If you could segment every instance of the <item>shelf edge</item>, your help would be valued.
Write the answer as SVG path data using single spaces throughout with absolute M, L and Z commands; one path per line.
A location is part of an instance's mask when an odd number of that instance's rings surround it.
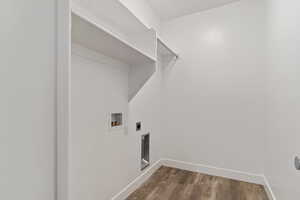
M 117 40 L 124 44 L 135 51 L 149 59 L 149 60 L 153 62 L 157 62 L 157 59 L 154 57 L 145 53 L 134 45 L 124 39 L 124 35 L 122 38 L 122 35 L 109 30 L 109 28 L 105 27 L 104 26 L 99 24 L 98 19 L 85 9 L 76 3 L 73 2 L 71 8 L 71 12 L 89 23 L 93 25 L 97 28 L 105 32 L 113 37 Z
M 169 47 L 169 45 L 167 45 L 165 41 L 158 35 L 157 36 L 157 41 L 158 41 L 170 52 L 174 55 L 174 58 L 175 56 L 177 60 L 179 58 L 179 54 L 174 51 L 174 50 Z

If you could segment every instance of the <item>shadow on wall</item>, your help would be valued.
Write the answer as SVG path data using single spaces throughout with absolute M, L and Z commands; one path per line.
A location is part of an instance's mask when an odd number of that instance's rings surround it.
M 133 67 L 130 69 L 129 80 L 129 95 L 128 99 L 129 102 L 136 96 L 138 92 L 152 76 L 155 72 L 156 70 L 155 63 L 150 63 L 152 64 L 146 64 L 150 66 L 143 66 L 143 67 L 136 65 L 138 66 Z
M 166 56 L 161 59 L 162 65 L 162 76 L 164 77 L 168 77 L 168 76 L 171 72 L 175 65 L 178 60 L 179 59 L 173 56 Z

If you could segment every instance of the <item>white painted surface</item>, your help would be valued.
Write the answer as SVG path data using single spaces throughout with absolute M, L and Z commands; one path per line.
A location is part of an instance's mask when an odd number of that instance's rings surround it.
M 156 31 L 153 29 L 149 29 L 146 31 L 135 34 L 131 34 L 129 37 L 132 44 L 134 46 L 138 47 L 139 50 L 144 54 L 156 61 L 156 42 L 155 44 L 156 38 Z
M 142 134 L 150 133 L 150 164 L 154 163 L 161 158 L 161 149 L 163 148 L 162 137 L 163 133 L 161 129 L 162 123 L 161 113 L 162 109 L 161 105 L 162 101 L 161 86 L 161 68 L 160 59 L 158 59 L 158 64 L 155 72 L 147 81 L 143 86 L 141 90 L 134 96 L 129 103 L 129 132 L 137 134 L 138 146 L 138 150 L 137 155 L 138 169 L 140 169 L 140 157 L 141 153 L 140 140 Z M 142 122 L 142 130 L 135 133 L 135 122 Z
M 154 28 L 152 29 L 159 30 L 160 28 L 160 18 L 150 5 L 148 0 L 118 0 L 126 7 L 139 19 L 149 28 Z
M 300 139 L 300 126 L 299 122 L 300 112 L 300 93 L 299 88 L 300 80 L 299 76 L 300 70 L 300 62 L 299 58 L 300 46 L 300 20 L 299 22 L 300 15 L 299 11 L 300 7 L 300 1 L 268 0 L 267 3 L 269 15 L 268 22 L 268 49 L 269 57 L 268 80 L 268 121 L 267 144 L 267 149 L 265 171 L 267 177 L 278 200 L 286 200 L 299 199 L 300 193 L 299 187 L 300 179 L 300 172 L 295 170 L 294 165 L 294 157 L 300 154 L 300 147 L 299 143 Z
M 265 184 L 264 182 L 264 188 L 269 199 L 270 200 L 276 200 L 275 194 L 274 193 L 268 180 L 265 175 L 263 176 L 264 180 Z
M 163 37 L 178 50 L 180 58 L 175 65 L 167 67 L 164 71 L 163 106 L 164 119 L 163 124 L 163 156 L 172 159 L 195 163 L 203 163 L 207 165 L 255 174 L 263 174 L 263 161 L 265 126 L 265 85 L 266 80 L 265 65 L 265 11 L 261 0 L 244 0 L 230 5 L 177 19 L 168 22 L 163 25 Z
M 137 157 L 132 155 L 136 152 L 137 142 L 133 134 L 129 134 L 124 129 L 113 131 L 109 129 L 109 114 L 122 112 L 126 119 L 128 114 L 128 75 L 129 67 L 124 64 L 110 58 L 103 56 L 92 51 L 76 45 L 72 46 L 71 98 L 71 124 L 70 147 L 70 163 L 69 167 L 70 179 L 70 188 L 69 199 L 76 200 L 88 199 L 92 200 L 101 199 L 109 199 L 135 176 Z
M 122 200 L 126 199 L 129 195 L 139 188 L 144 182 L 148 180 L 153 173 L 160 168 L 162 164 L 161 160 L 156 161 L 151 167 L 146 169 L 142 174 L 135 179 L 129 184 L 119 192 L 119 193 L 112 197 L 112 200 Z
M 1 2 L 0 15 L 1 28 L 0 47 L 1 54 L 0 65 L 0 89 L 1 93 L 0 116 L 0 155 L 1 159 L 0 170 L 0 199 L 13 200 L 19 199 L 30 200 L 55 200 L 55 81 L 56 27 L 55 21 L 56 9 L 54 0 L 44 1 L 33 1 L 5 0 Z
M 239 0 L 191 0 L 187 1 L 177 0 L 149 0 L 149 3 L 157 14 L 159 15 L 162 20 L 169 20 L 176 17 L 180 17 L 186 15 L 191 14 L 205 10 L 225 5 L 229 3 L 231 3 Z
M 155 49 L 153 48 L 154 40 L 149 44 L 149 39 L 153 38 L 154 33 L 131 12 L 122 4 L 117 0 L 88 1 L 84 0 L 72 0 L 72 12 L 88 21 L 94 25 L 118 40 L 152 58 L 153 60 L 155 57 Z M 108 46 L 103 45 L 104 47 L 109 48 Z M 110 40 L 107 37 L 106 40 Z M 127 56 L 131 56 L 128 53 Z M 118 50 L 115 51 L 119 52 Z
M 162 55 L 162 57 L 172 57 L 178 59 L 179 57 L 178 53 L 174 50 L 167 44 L 166 43 L 162 38 L 158 37 L 157 40 L 157 50 L 158 54 Z
M 227 178 L 230 179 L 242 181 L 251 183 L 264 185 L 265 181 L 263 175 L 259 174 L 253 174 L 246 172 L 239 171 L 235 170 L 220 168 L 203 164 L 199 164 L 181 161 L 177 160 L 169 159 L 161 159 L 161 165 L 180 169 L 185 170 L 196 172 L 209 175 Z
M 148 27 L 143 24 L 136 16 L 129 12 L 129 10 L 118 1 L 120 0 L 100 0 L 102 1 L 94 0 L 72 0 L 73 4 L 87 10 L 97 18 L 110 24 L 114 27 L 118 29 L 120 31 L 127 33 L 137 33 L 144 30 Z
M 151 77 L 155 71 L 155 68 L 156 64 L 154 63 L 152 64 L 136 65 L 131 67 L 130 69 L 129 76 L 129 91 L 128 98 L 130 102 L 138 93 L 143 87 L 146 83 Z
M 151 145 L 150 160 L 151 164 L 156 162 L 160 158 L 159 151 L 160 131 L 159 133 L 160 120 L 158 112 L 160 111 L 160 91 L 159 82 L 160 80 L 159 69 L 155 74 L 143 87 L 143 89 L 130 101 L 129 106 L 127 101 L 128 89 L 129 67 L 117 61 L 74 44 L 72 56 L 72 64 L 71 127 L 70 150 L 70 199 L 74 200 L 89 199 L 110 199 L 129 183 L 135 179 L 140 173 L 140 145 L 141 134 L 150 132 L 151 136 Z M 129 112 L 128 124 L 128 131 L 118 131 L 114 132 L 108 131 L 107 114 L 112 112 Z M 135 122 L 142 121 L 142 129 L 139 133 L 135 131 Z M 153 116 L 158 116 L 154 120 Z
M 57 134 L 56 139 L 57 143 L 56 148 L 57 148 L 56 153 L 57 158 L 56 165 L 56 177 L 57 175 L 56 182 L 57 196 L 56 200 L 68 200 L 68 181 L 69 147 L 70 117 L 69 113 L 70 109 L 70 83 L 71 51 L 71 9 L 70 0 L 64 1 L 57 1 L 57 19 L 56 17 L 57 25 L 57 64 L 56 75 L 57 73 L 56 82 L 56 94 L 57 104 L 56 102 L 57 110 L 56 114 L 57 118 Z
M 103 94 L 125 85 L 124 73 L 114 77 L 104 75 L 111 70 L 111 62 L 103 64 L 103 57 L 95 60 L 83 59 L 77 56 L 73 57 L 75 65 L 74 89 L 76 98 L 74 105 L 74 133 L 72 155 L 72 172 L 71 184 L 73 199 L 89 199 L 110 198 L 140 174 L 140 134 L 151 132 L 151 163 L 163 157 L 180 160 L 184 163 L 204 163 L 216 169 L 227 169 L 232 172 L 246 172 L 246 174 L 260 174 L 265 173 L 278 199 L 296 199 L 299 195 L 296 187 L 299 180 L 299 174 L 293 167 L 293 156 L 300 153 L 297 143 L 299 139 L 296 133 L 298 126 L 294 122 L 297 117 L 297 75 L 299 63 L 297 61 L 299 26 L 293 19 L 297 19 L 297 3 L 287 5 L 281 0 L 244 0 L 229 5 L 169 21 L 163 25 L 163 37 L 179 51 L 180 59 L 176 62 L 164 67 L 163 72 L 159 70 L 148 81 L 129 103 L 128 133 L 124 135 L 119 133 L 115 135 L 102 135 L 105 131 L 103 124 L 105 111 L 95 107 L 99 101 L 108 111 L 121 104 L 125 107 L 125 102 L 113 102 L 109 93 Z M 134 129 L 136 121 L 142 121 L 142 132 L 136 133 Z M 112 150 L 112 140 L 117 139 L 119 151 Z M 159 60 L 158 68 L 168 60 Z M 94 71 L 101 65 L 106 71 Z M 116 80 L 112 85 L 103 82 Z M 97 112 L 102 115 L 102 119 L 98 120 Z M 102 93 L 91 92 L 91 88 Z M 125 94 L 119 91 L 116 95 Z M 115 181 L 110 182 L 112 176 Z M 117 159 L 122 158 L 122 163 Z M 108 91 L 107 86 L 111 87 Z
M 129 73 L 129 86 L 128 102 L 133 98 L 155 71 L 156 59 L 153 55 L 156 55 L 156 35 L 154 31 L 150 30 L 145 33 L 140 33 L 137 37 L 135 44 L 140 43 L 144 43 L 137 46 L 148 46 L 148 53 L 139 49 L 127 42 L 117 37 L 111 33 L 106 31 L 91 18 L 83 14 L 82 11 L 77 10 L 73 10 L 72 19 L 72 41 L 94 51 L 117 60 L 131 66 Z
M 130 64 L 134 64 L 153 63 L 155 59 L 150 53 L 145 52 L 141 50 L 129 43 L 127 41 L 117 37 L 110 32 L 104 29 L 99 25 L 92 19 L 85 16 L 80 13 L 75 12 L 75 14 L 72 14 L 72 41 L 73 41 L 81 45 L 98 52 L 105 55 L 124 62 Z

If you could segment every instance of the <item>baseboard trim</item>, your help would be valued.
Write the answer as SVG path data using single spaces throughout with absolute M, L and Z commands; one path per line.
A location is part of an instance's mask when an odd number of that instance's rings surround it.
M 265 176 L 263 176 L 265 184 L 264 185 L 265 190 L 269 199 L 270 200 L 276 200 L 276 198 L 270 184 L 268 180 Z
M 112 196 L 111 200 L 122 200 L 126 199 L 129 195 L 141 186 L 154 172 L 161 167 L 161 165 L 162 161 L 160 160 L 153 164 L 144 172 L 129 184 L 117 194 L 113 197 Z
M 196 164 L 188 162 L 181 161 L 169 159 L 162 159 L 162 165 L 181 169 L 191 171 L 202 173 L 210 175 L 216 176 L 233 179 L 236 180 L 241 181 L 258 184 L 264 185 L 264 180 L 263 175 L 260 175 L 243 172 L 235 170 L 220 168 L 212 166 L 200 164 Z
M 120 192 L 110 200 L 122 200 L 126 199 L 129 195 L 142 185 L 159 167 L 164 166 L 176 168 L 190 171 L 197 172 L 209 175 L 222 177 L 251 183 L 263 185 L 270 200 L 276 200 L 276 199 L 268 181 L 264 175 L 254 174 L 235 170 L 220 168 L 212 166 L 181 161 L 170 159 L 161 159 L 155 163 L 148 169 L 128 185 Z

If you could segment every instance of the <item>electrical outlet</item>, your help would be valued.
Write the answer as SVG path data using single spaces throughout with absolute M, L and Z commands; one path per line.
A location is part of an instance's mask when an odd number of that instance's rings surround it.
M 140 131 L 141 129 L 141 122 L 137 122 L 136 125 L 136 131 Z

